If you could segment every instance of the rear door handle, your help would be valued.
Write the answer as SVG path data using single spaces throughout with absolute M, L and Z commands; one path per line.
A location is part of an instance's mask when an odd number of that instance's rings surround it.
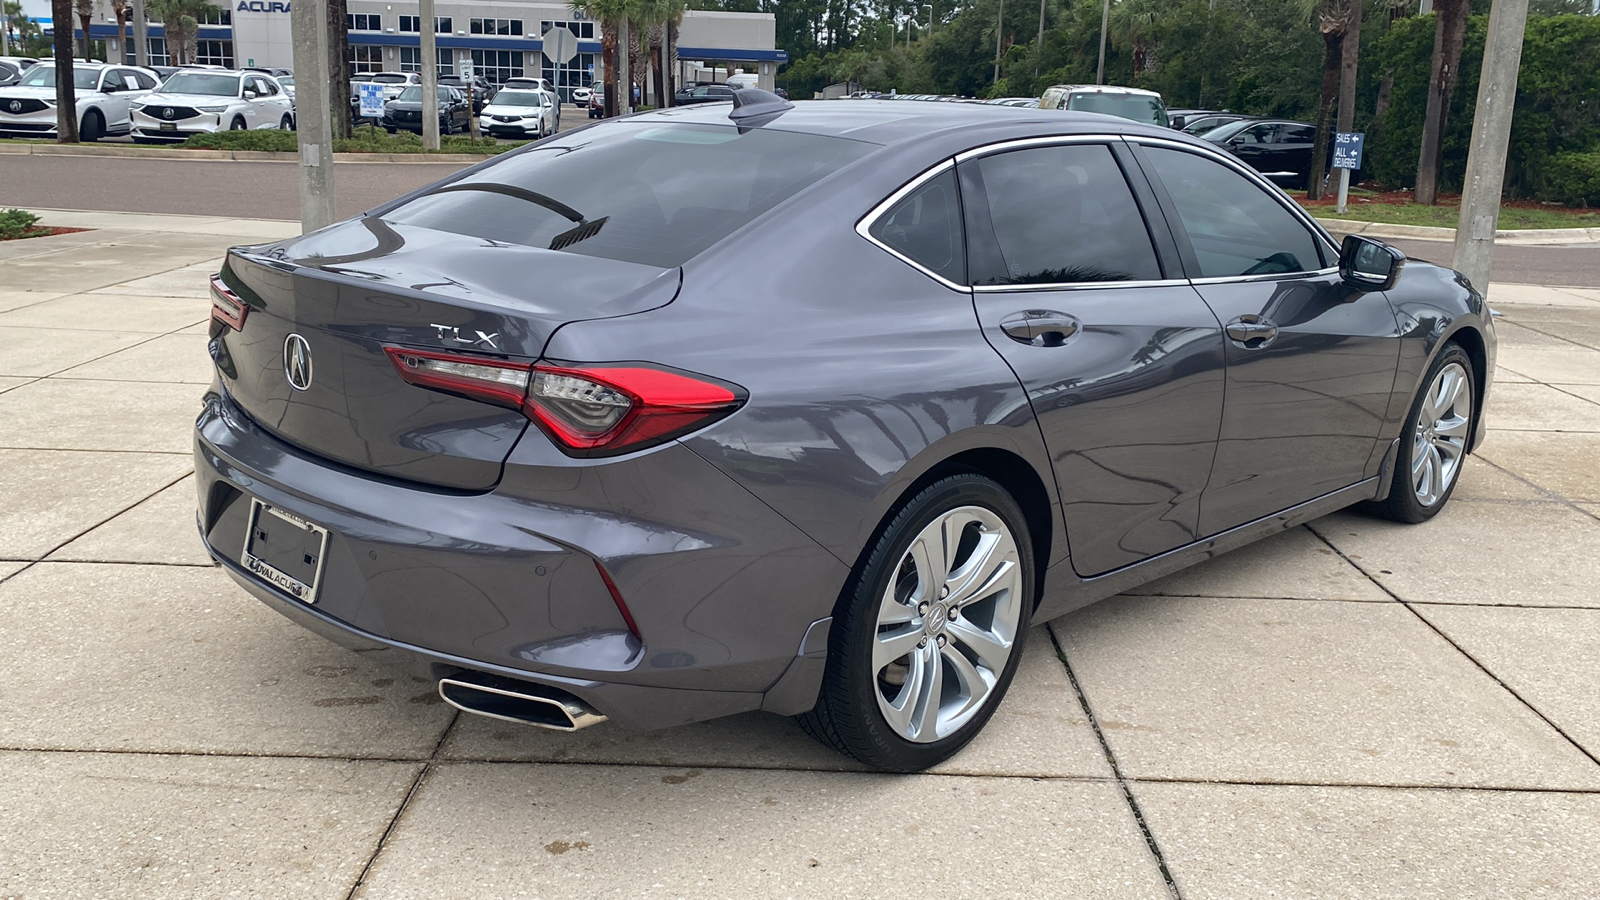
M 1033 346 L 1044 347 L 1061 346 L 1081 329 L 1079 321 L 1071 315 L 1049 310 L 1031 309 L 1012 313 L 1001 320 L 1000 327 L 1013 340 Z
M 1230 321 L 1225 327 L 1225 331 L 1230 339 L 1248 349 L 1262 349 L 1272 342 L 1278 334 L 1279 329 L 1274 323 L 1258 315 L 1247 314 Z

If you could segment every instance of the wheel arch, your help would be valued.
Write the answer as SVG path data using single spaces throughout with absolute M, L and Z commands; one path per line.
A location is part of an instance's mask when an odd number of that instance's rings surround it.
M 1469 453 L 1476 449 L 1483 436 L 1483 417 L 1488 387 L 1488 368 L 1489 364 L 1488 347 L 1483 334 L 1476 326 L 1468 322 L 1462 322 L 1439 339 L 1432 350 L 1423 369 L 1424 377 L 1439 356 L 1451 342 L 1459 345 L 1468 356 L 1472 366 L 1474 396 L 1473 401 L 1474 426 L 1470 435 L 1467 449 Z

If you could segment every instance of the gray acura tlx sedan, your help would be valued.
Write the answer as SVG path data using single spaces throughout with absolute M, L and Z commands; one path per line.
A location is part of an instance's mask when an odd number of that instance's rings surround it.
M 992 716 L 1016 670 L 1028 626 L 1353 503 L 1400 522 L 1423 522 L 1445 505 L 1482 428 L 1496 338 L 1482 296 L 1460 275 L 1356 235 L 1339 245 L 1282 193 L 1234 158 L 1171 130 L 1096 115 L 968 104 L 796 103 L 745 90 L 734 101 L 612 120 L 540 141 L 316 233 L 231 251 L 213 283 L 212 354 L 218 374 L 196 425 L 200 528 L 211 553 L 245 589 L 291 618 L 345 644 L 399 650 L 459 709 L 569 731 L 608 719 L 646 730 L 758 709 L 793 715 L 822 742 L 885 770 L 916 771 L 955 754 Z

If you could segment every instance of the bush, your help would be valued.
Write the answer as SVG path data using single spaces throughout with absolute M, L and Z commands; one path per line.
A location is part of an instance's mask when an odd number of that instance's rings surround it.
M 1543 187 L 1539 199 L 1563 202 L 1569 206 L 1600 207 L 1600 148 L 1586 152 L 1568 152 L 1555 155 L 1546 168 Z
M 21 209 L 12 208 L 0 211 L 0 240 L 16 239 L 27 236 L 39 220 L 39 216 Z
M 299 152 L 296 133 L 277 130 L 242 130 L 192 136 L 179 146 L 184 148 L 246 151 Z M 335 141 L 334 152 L 379 153 L 425 153 L 420 135 L 404 131 L 391 135 L 379 128 L 364 126 L 354 130 L 351 138 Z M 516 148 L 522 143 L 502 144 L 491 138 L 482 138 L 475 142 L 467 135 L 441 136 L 441 153 L 452 153 L 492 155 Z

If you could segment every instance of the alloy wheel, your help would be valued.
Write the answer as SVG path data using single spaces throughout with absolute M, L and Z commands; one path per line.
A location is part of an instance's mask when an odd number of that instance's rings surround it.
M 917 534 L 900 560 L 879 605 L 871 665 L 879 710 L 895 733 L 914 743 L 930 743 L 952 734 L 984 708 L 1012 653 L 1024 608 L 1022 570 L 1015 538 L 1000 516 L 981 506 L 964 506 L 947 511 Z
M 1418 411 L 1415 424 L 1411 457 L 1411 485 L 1418 504 L 1430 508 L 1445 495 L 1459 474 L 1469 434 L 1473 400 L 1469 391 L 1470 379 L 1461 363 L 1452 362 L 1440 369 L 1430 384 Z

